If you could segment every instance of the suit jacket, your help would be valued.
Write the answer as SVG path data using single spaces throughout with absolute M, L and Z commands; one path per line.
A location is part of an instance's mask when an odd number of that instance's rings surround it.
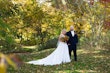
M 69 41 L 68 39 L 67 44 L 70 44 L 72 46 L 76 45 L 78 42 L 78 37 L 76 33 L 75 32 L 74 37 L 72 36 L 71 31 L 70 31 L 65 34 L 69 37 Z

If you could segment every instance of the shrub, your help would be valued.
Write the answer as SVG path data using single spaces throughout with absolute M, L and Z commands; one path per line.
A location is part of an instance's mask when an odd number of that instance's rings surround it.
M 56 38 L 48 40 L 45 44 L 40 44 L 42 45 L 38 46 L 38 51 L 46 49 L 55 48 L 56 48 L 58 40 L 59 39 Z
M 29 40 L 21 41 L 21 44 L 27 46 L 32 46 L 37 44 L 37 40 L 35 39 L 31 39 Z

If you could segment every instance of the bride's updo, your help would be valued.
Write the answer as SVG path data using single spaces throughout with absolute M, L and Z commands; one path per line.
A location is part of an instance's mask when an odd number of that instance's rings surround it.
M 61 32 L 61 34 L 65 35 L 66 33 L 66 29 L 63 29 Z

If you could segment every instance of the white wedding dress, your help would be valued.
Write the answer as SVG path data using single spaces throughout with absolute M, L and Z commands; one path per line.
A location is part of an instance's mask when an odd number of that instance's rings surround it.
M 70 58 L 69 54 L 68 47 L 67 43 L 59 41 L 57 48 L 48 56 L 42 59 L 30 61 L 26 63 L 37 65 L 56 65 L 69 62 L 71 61 Z M 64 35 L 60 35 L 60 39 L 62 37 L 64 37 Z

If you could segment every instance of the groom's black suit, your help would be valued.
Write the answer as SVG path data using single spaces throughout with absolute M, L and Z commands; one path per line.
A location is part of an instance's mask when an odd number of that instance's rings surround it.
M 77 34 L 74 34 L 74 36 L 72 36 L 71 31 L 70 31 L 65 34 L 68 36 L 69 36 L 69 40 L 67 42 L 69 49 L 69 54 L 71 58 L 71 53 L 73 50 L 74 56 L 74 60 L 77 61 L 77 48 L 78 38 Z

